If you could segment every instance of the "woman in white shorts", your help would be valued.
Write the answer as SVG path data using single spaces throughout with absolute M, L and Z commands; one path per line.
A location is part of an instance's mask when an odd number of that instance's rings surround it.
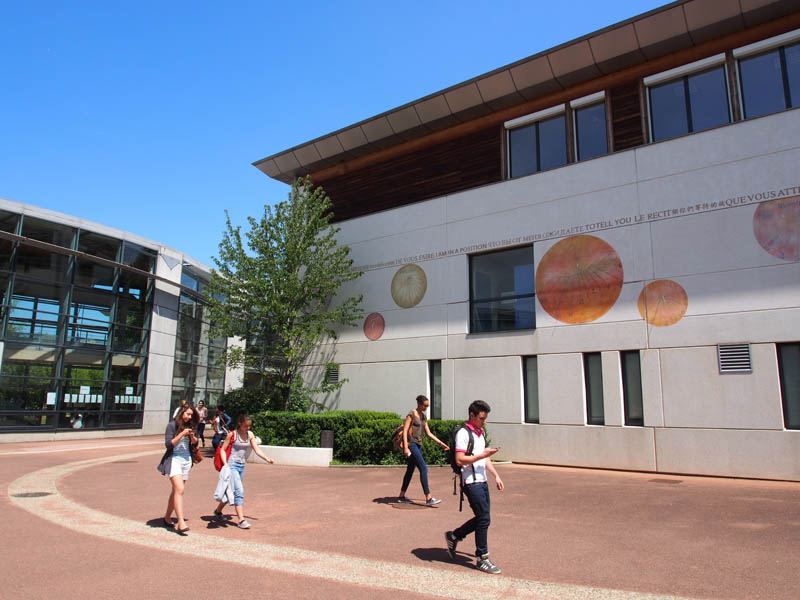
M 195 433 L 198 419 L 197 413 L 189 403 L 179 407 L 174 420 L 167 425 L 165 433 L 165 442 L 166 450 L 158 467 L 159 471 L 164 475 L 168 475 L 172 486 L 164 519 L 164 525 L 169 528 L 173 528 L 181 535 L 186 535 L 189 529 L 185 522 L 183 510 L 183 499 L 185 483 L 188 479 L 192 464 L 191 447 L 196 447 L 198 443 Z M 177 523 L 173 525 L 172 518 L 173 511 L 177 518 Z

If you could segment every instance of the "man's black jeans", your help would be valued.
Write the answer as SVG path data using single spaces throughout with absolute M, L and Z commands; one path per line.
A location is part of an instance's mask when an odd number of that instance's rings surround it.
M 475 516 L 453 532 L 457 540 L 462 540 L 471 533 L 475 532 L 476 556 L 480 556 L 488 553 L 488 530 L 490 523 L 490 495 L 487 481 L 462 486 Z

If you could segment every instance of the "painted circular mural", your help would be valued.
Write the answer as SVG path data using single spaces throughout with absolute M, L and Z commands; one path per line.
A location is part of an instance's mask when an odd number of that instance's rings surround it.
M 554 318 L 565 323 L 578 324 L 595 320 L 610 310 L 620 295 L 623 282 L 623 269 L 621 261 L 615 250 L 606 241 L 591 235 L 578 235 L 561 240 L 548 250 L 541 260 L 537 269 L 535 283 L 537 296 L 544 310 Z
M 772 255 L 783 260 L 794 261 L 800 260 L 800 196 L 792 197 L 766 201 L 759 204 L 753 216 L 753 229 L 755 237 L 762 248 Z
M 370 340 L 376 340 L 380 338 L 384 332 L 385 328 L 385 321 L 383 317 L 380 313 L 371 313 L 366 318 L 364 322 L 363 329 L 365 336 Z
M 649 324 L 660 327 L 669 326 L 678 322 L 684 315 L 688 307 L 688 297 L 683 287 L 679 284 L 670 280 L 657 280 L 648 284 L 641 292 L 638 301 L 638 309 L 640 314 Z
M 402 308 L 410 308 L 418 304 L 424 297 L 427 287 L 427 280 L 424 270 L 416 264 L 409 264 L 400 268 L 395 274 L 391 283 L 391 295 L 397 305 Z

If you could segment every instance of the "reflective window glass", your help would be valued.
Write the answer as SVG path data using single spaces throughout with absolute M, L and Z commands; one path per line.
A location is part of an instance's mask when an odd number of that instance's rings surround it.
M 787 79 L 789 87 L 789 101 L 791 107 L 796 107 L 800 106 L 800 43 L 784 48 L 785 58 L 785 62 L 787 74 Z
M 58 429 L 97 429 L 101 427 L 103 423 L 103 416 L 96 405 L 74 405 L 63 411 L 58 414 Z
M 576 147 L 578 161 L 588 159 L 607 154 L 608 148 L 606 125 L 606 111 L 604 102 L 575 110 Z
M 643 411 L 643 399 L 641 379 L 641 366 L 640 353 L 637 349 L 636 351 L 624 351 L 620 353 L 625 419 L 625 424 L 629 426 L 644 426 Z
M 198 290 L 199 284 L 197 278 L 193 277 L 191 273 L 184 269 L 181 275 L 181 284 L 186 287 L 190 288 L 194 290 Z
M 56 254 L 44 249 L 20 243 L 16 250 L 15 269 L 16 273 L 45 280 L 56 281 L 64 281 L 69 265 L 70 257 L 64 255 Z
M 155 264 L 156 251 L 146 248 L 137 245 L 126 241 L 123 247 L 123 264 L 130 266 L 149 273 L 152 272 Z
M 75 288 L 69 312 L 67 339 L 67 343 L 72 344 L 103 346 L 107 344 L 111 328 L 111 314 L 114 298 L 110 295 Z
M 540 161 L 539 170 L 546 170 L 565 165 L 567 161 L 566 131 L 565 127 L 566 121 L 564 115 L 545 120 L 538 123 L 539 133 L 539 151 Z
M 786 108 L 781 61 L 779 49 L 757 56 L 744 59 L 739 62 L 739 72 L 745 118 L 753 118 L 778 111 Z
M 685 98 L 684 83 L 683 78 L 660 85 L 651 87 L 649 91 L 652 129 L 652 138 L 655 142 L 683 135 L 689 132 L 688 116 Z
M 26 215 L 23 219 L 21 235 L 35 240 L 52 244 L 66 248 L 72 248 L 76 230 L 74 228 L 34 218 Z
M 509 147 L 510 177 L 515 178 L 534 173 L 537 171 L 538 160 L 537 145 L 536 136 L 537 138 L 536 123 L 528 126 L 511 129 L 508 133 Z
M 146 319 L 147 305 L 141 301 L 128 299 L 120 297 L 117 301 L 117 308 L 115 322 L 119 324 L 134 327 L 143 327 Z
M 103 265 L 90 261 L 82 259 L 77 259 L 74 278 L 74 284 L 102 290 L 113 291 L 114 287 L 115 268 Z
M 6 239 L 0 238 L 0 269 L 5 270 L 9 270 L 11 258 L 15 243 L 11 241 Z
M 471 332 L 495 331 L 513 329 L 527 329 L 535 327 L 533 252 L 531 246 L 519 248 L 470 257 L 470 274 Z
M 11 233 L 17 233 L 17 226 L 19 219 L 19 214 L 3 210 L 0 210 L 0 231 Z
M 592 425 L 604 425 L 604 402 L 603 393 L 602 362 L 600 353 L 587 353 L 583 354 L 585 391 L 587 406 L 587 424 Z
M 146 351 L 148 338 L 146 330 L 139 329 L 134 327 L 128 327 L 117 324 L 114 329 L 113 349 L 116 351 L 140 354 Z
M 10 410 L 27 411 L 31 410 L 40 411 L 55 410 L 55 380 L 51 378 L 4 376 L 0 378 L 0 410 Z
M 125 297 L 140 300 L 146 299 L 148 286 L 151 280 L 146 277 L 121 269 L 119 275 L 119 286 L 118 290 L 121 295 Z
M 777 345 L 777 351 L 779 370 L 779 375 L 785 426 L 788 429 L 800 429 L 800 343 L 783 343 Z
M 535 356 L 523 357 L 523 378 L 525 405 L 525 423 L 539 423 L 539 404 L 538 381 L 538 358 Z
M 730 115 L 728 99 L 728 93 L 724 68 L 719 68 L 689 76 L 687 80 L 692 127 L 692 131 L 696 132 L 719 126 L 730 122 Z
M 78 250 L 81 252 L 116 262 L 118 258 L 119 249 L 121 244 L 120 240 L 115 239 L 92 232 L 82 230 L 79 235 Z

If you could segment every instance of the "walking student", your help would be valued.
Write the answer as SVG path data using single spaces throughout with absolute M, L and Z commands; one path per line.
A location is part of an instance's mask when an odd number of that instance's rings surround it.
M 433 497 L 430 492 L 428 481 L 428 469 L 422 453 L 422 431 L 445 451 L 449 451 L 449 447 L 435 436 L 429 429 L 426 411 L 430 403 L 428 398 L 422 394 L 416 397 L 417 407 L 409 412 L 403 425 L 402 438 L 404 452 L 407 458 L 407 469 L 403 479 L 400 493 L 398 498 L 399 502 L 412 503 L 405 496 L 415 469 L 419 469 L 421 483 L 425 497 L 425 505 L 432 506 L 437 504 L 441 501 Z
M 215 451 L 219 445 L 229 432 L 228 428 L 232 420 L 230 416 L 226 414 L 223 406 L 217 406 L 215 410 L 215 416 L 212 421 L 212 425 L 214 430 L 214 434 L 212 437 L 212 446 Z
M 484 425 L 491 408 L 487 403 L 481 400 L 475 400 L 469 407 L 469 420 L 456 433 L 454 448 L 456 464 L 461 467 L 463 491 L 475 516 L 456 529 L 445 533 L 447 548 L 451 559 L 455 560 L 457 544 L 474 531 L 477 557 L 476 567 L 483 572 L 497 574 L 502 571 L 490 560 L 488 548 L 488 530 L 490 523 L 490 498 L 486 471 L 494 477 L 497 489 L 503 491 L 504 485 L 493 464 L 490 457 L 497 452 L 497 448 L 486 448 Z
M 203 400 L 200 400 L 197 405 L 197 411 L 198 419 L 197 432 L 196 434 L 198 438 L 202 443 L 202 447 L 205 447 L 205 442 L 204 431 L 205 431 L 208 414 L 208 411 Z
M 189 403 L 182 403 L 177 412 L 174 420 L 168 423 L 165 432 L 165 442 L 166 450 L 158 467 L 161 473 L 168 476 L 172 487 L 163 522 L 166 527 L 173 528 L 181 535 L 186 535 L 189 529 L 185 522 L 183 500 L 185 485 L 192 467 L 191 446 L 197 447 L 197 439 L 195 433 L 197 425 L 197 413 Z M 173 526 L 172 517 L 174 511 L 178 521 Z
M 231 478 L 234 490 L 234 507 L 238 522 L 238 527 L 242 529 L 248 529 L 252 526 L 244 517 L 243 500 L 244 496 L 243 479 L 246 462 L 246 453 L 251 447 L 255 454 L 270 464 L 275 463 L 272 459 L 265 456 L 261 451 L 257 443 L 255 435 L 251 432 L 252 420 L 248 415 L 243 414 L 238 416 L 236 429 L 229 433 L 222 444 L 220 455 L 223 465 L 227 464 L 231 470 Z M 214 514 L 219 518 L 224 518 L 222 511 L 225 505 L 225 500 L 219 502 Z M 227 456 L 227 449 L 232 443 L 232 447 L 229 458 Z

